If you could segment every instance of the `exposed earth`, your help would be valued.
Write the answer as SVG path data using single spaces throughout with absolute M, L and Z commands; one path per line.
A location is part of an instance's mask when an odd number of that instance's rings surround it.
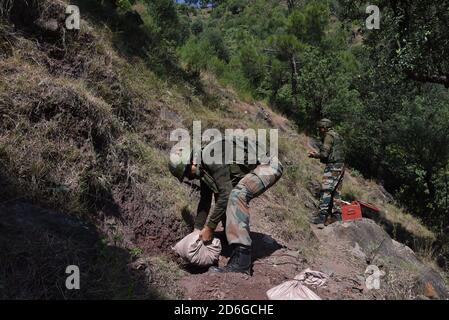
M 402 242 L 423 236 L 423 227 L 395 206 L 392 198 L 381 186 L 348 172 L 346 194 L 354 198 L 373 202 L 391 213 L 388 219 L 365 219 L 349 223 L 336 223 L 323 229 L 308 225 L 304 217 L 316 208 L 316 195 L 322 168 L 307 158 L 307 150 L 316 147 L 305 134 L 299 134 L 287 117 L 272 111 L 264 102 L 243 102 L 231 89 L 222 87 L 209 73 L 201 75 L 199 88 L 189 83 L 157 78 L 146 64 L 113 45 L 116 38 L 101 15 L 87 16 L 80 33 L 65 33 L 63 28 L 52 30 L 55 22 L 63 25 L 66 1 L 58 0 L 14 1 L 7 18 L 0 21 L 0 69 L 2 77 L 0 88 L 1 115 L 0 132 L 0 299 L 150 299 L 163 298 L 208 299 L 267 299 L 266 291 L 294 277 L 306 268 L 326 273 L 330 277 L 325 287 L 311 289 L 323 299 L 447 299 L 449 295 L 444 278 L 432 265 L 419 259 L 411 249 L 391 239 L 390 234 Z M 180 184 L 165 170 L 170 148 L 168 133 L 179 127 L 189 127 L 195 119 L 203 120 L 204 127 L 279 128 L 283 161 L 288 169 L 282 181 L 252 203 L 251 227 L 253 242 L 254 273 L 252 277 L 236 274 L 213 274 L 186 266 L 169 249 L 192 229 L 192 212 L 199 197 L 186 186 Z M 66 266 L 74 264 L 81 269 L 81 291 L 65 290 Z M 379 290 L 367 290 L 364 272 L 370 264 L 385 272 Z M 229 256 L 229 248 L 225 246 L 218 264 L 224 265 Z M 128 24 L 125 16 L 113 22 Z M 224 232 L 217 232 L 224 243 Z M 75 1 L 86 4 L 94 1 Z
M 312 226 L 313 236 L 309 241 L 311 248 L 303 248 L 297 243 L 283 243 L 270 236 L 269 231 L 276 228 L 265 223 L 263 218 L 255 212 L 252 216 L 253 259 L 254 264 L 252 277 L 241 274 L 218 274 L 205 270 L 194 272 L 182 278 L 179 282 L 185 289 L 185 299 L 235 299 L 254 300 L 267 299 L 266 291 L 286 281 L 291 280 L 303 270 L 307 268 L 323 272 L 330 276 L 325 286 L 311 289 L 323 299 L 434 299 L 438 298 L 447 299 L 449 295 L 443 279 L 437 272 L 423 264 L 415 255 L 411 249 L 391 239 L 385 231 L 373 221 L 365 218 L 352 222 L 338 222 L 328 227 Z M 381 279 L 381 286 L 379 290 L 367 288 L 365 271 L 370 264 L 377 266 L 386 273 Z M 219 260 L 219 265 L 225 265 L 229 255 L 229 250 L 227 246 Z M 303 258 L 302 250 L 313 249 L 315 253 L 310 260 Z M 223 240 L 225 235 L 221 232 L 217 235 Z M 404 274 L 405 265 L 411 274 Z M 259 205 L 265 201 L 259 200 Z M 257 204 L 253 210 L 257 211 Z M 403 297 L 404 292 L 409 294 Z

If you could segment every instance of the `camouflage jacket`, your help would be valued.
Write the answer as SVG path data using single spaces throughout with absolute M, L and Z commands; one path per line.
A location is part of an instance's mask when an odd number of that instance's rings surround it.
M 335 163 L 344 163 L 345 159 L 344 148 L 344 141 L 338 133 L 332 129 L 328 130 L 323 138 L 319 153 L 319 158 L 321 162 L 326 164 Z
M 232 190 L 244 176 L 254 170 L 261 161 L 259 158 L 254 161 L 257 163 L 249 164 L 247 160 L 247 154 L 248 150 L 246 150 L 244 163 L 237 163 L 233 161 L 224 162 L 224 155 L 222 164 L 209 164 L 202 162 L 200 166 L 200 200 L 197 211 L 197 216 L 195 220 L 195 228 L 202 228 L 205 223 L 211 207 L 212 197 L 215 194 L 215 206 L 214 210 L 210 216 L 208 224 L 210 228 L 215 229 L 220 221 L 225 217 L 229 196 Z M 239 147 L 234 140 L 233 151 L 234 157 Z M 203 150 L 203 155 L 207 148 L 211 145 L 207 145 Z M 227 143 L 223 138 L 223 150 L 225 150 L 224 144 Z

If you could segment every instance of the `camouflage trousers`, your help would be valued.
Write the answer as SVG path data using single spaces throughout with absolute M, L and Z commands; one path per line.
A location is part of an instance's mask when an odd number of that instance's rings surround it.
M 226 236 L 229 244 L 239 244 L 247 246 L 251 246 L 250 230 L 249 223 L 250 214 L 249 209 L 249 204 L 251 200 L 259 196 L 263 193 L 278 181 L 282 175 L 283 171 L 283 167 L 277 158 L 272 158 L 269 164 L 260 165 L 251 173 L 245 175 L 231 192 L 228 201 L 226 215 Z
M 327 164 L 323 176 L 322 184 L 320 192 L 320 201 L 319 208 L 320 214 L 329 215 L 340 213 L 341 215 L 341 191 L 342 183 L 345 171 L 344 164 Z

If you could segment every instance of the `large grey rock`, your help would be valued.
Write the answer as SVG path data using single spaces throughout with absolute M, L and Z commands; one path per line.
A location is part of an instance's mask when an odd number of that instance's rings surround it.
M 372 264 L 384 267 L 388 270 L 393 270 L 398 273 L 403 273 L 412 276 L 416 279 L 416 283 L 414 287 L 415 295 L 431 296 L 432 298 L 449 299 L 449 293 L 446 282 L 440 274 L 435 270 L 421 261 L 410 248 L 394 240 L 378 225 L 373 220 L 362 218 L 364 219 L 348 222 L 341 222 L 335 223 L 325 228 L 322 232 L 329 238 L 337 241 L 341 244 L 347 243 L 348 252 L 358 258 L 365 259 L 367 264 Z

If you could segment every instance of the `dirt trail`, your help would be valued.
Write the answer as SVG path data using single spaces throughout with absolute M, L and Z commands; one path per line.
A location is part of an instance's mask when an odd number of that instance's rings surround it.
M 240 274 L 216 274 L 205 271 L 189 272 L 177 282 L 183 288 L 185 299 L 267 299 L 266 292 L 273 287 L 293 278 L 306 268 L 323 272 L 330 277 L 325 286 L 318 288 L 310 288 L 323 299 L 402 299 L 433 298 L 422 289 L 429 286 L 438 288 L 440 298 L 449 297 L 445 282 L 438 272 L 419 260 L 411 249 L 391 239 L 381 226 L 371 220 L 363 219 L 355 223 L 337 223 L 325 228 L 319 228 L 314 225 L 310 226 L 310 236 L 306 228 L 298 231 L 297 236 L 286 235 L 285 230 L 289 228 L 284 223 L 282 215 L 277 215 L 275 204 L 279 201 L 269 191 L 251 202 L 251 235 L 253 242 L 253 273 L 251 277 Z M 248 116 L 295 136 L 287 119 L 273 112 L 267 106 L 234 101 L 233 106 L 235 110 L 242 112 Z M 382 254 L 376 263 L 380 266 L 393 271 L 386 275 L 380 290 L 367 290 L 365 273 L 368 265 L 373 263 L 372 246 L 379 246 L 379 238 L 387 238 L 388 246 L 382 249 Z M 304 194 L 295 201 L 303 201 L 307 209 L 314 210 L 317 200 L 311 195 Z M 229 248 L 225 246 L 219 261 L 220 267 L 226 264 L 230 253 Z M 311 139 L 302 140 L 305 149 L 314 149 Z M 348 180 L 354 184 L 356 178 L 347 173 Z M 222 231 L 217 234 L 222 240 L 226 239 Z
M 330 277 L 326 286 L 313 290 L 323 299 L 370 299 L 374 298 L 371 292 L 365 291 L 364 282 L 360 278 L 366 267 L 365 262 L 353 258 L 335 244 L 327 245 L 323 243 L 323 231 L 312 226 L 313 233 L 318 243 L 316 254 L 308 255 L 308 260 L 301 252 L 305 249 L 306 241 L 285 243 L 272 234 L 276 227 L 268 223 L 262 213 L 267 196 L 263 195 L 254 202 L 251 211 L 251 228 L 253 243 L 253 258 L 254 262 L 253 273 L 251 277 L 240 274 L 219 274 L 208 272 L 188 274 L 179 281 L 179 285 L 185 289 L 185 299 L 245 299 L 250 300 L 267 299 L 266 291 L 275 286 L 292 279 L 304 269 L 309 268 L 327 273 Z M 225 265 L 229 255 L 229 248 L 224 248 L 219 264 Z M 225 238 L 223 232 L 218 232 L 217 236 L 221 239 Z
M 283 241 L 282 228 L 272 220 L 269 216 L 273 214 L 273 207 L 269 205 L 277 201 L 269 191 L 251 202 L 251 235 L 253 242 L 253 273 L 251 277 L 240 274 L 217 274 L 204 271 L 189 272 L 186 276 L 179 280 L 179 284 L 185 291 L 185 299 L 267 299 L 266 291 L 275 286 L 292 279 L 304 269 L 309 268 L 326 273 L 330 276 L 326 286 L 313 290 L 323 299 L 370 299 L 374 296 L 364 288 L 364 279 L 359 278 L 364 274 L 366 262 L 354 259 L 335 243 L 328 243 L 322 231 L 312 226 L 312 239 L 293 239 L 288 242 Z M 275 113 L 265 106 L 250 104 L 239 101 L 232 104 L 235 109 L 259 120 L 265 121 L 269 125 L 276 127 L 283 131 L 294 133 L 289 127 L 289 123 L 287 119 Z M 220 267 L 226 264 L 230 253 L 229 248 L 224 247 L 219 263 Z M 217 235 L 223 242 L 225 235 L 219 231 Z M 308 138 L 303 144 L 311 149 L 310 142 Z

